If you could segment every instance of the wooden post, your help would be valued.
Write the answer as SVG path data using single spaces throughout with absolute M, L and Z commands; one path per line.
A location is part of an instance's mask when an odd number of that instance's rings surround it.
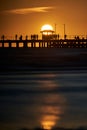
M 19 48 L 19 42 L 17 41 L 16 43 L 16 47 Z
M 9 41 L 9 48 L 11 48 L 11 41 Z

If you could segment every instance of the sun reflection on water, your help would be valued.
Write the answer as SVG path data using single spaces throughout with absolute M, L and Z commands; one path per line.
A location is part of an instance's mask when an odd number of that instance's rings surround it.
M 51 105 L 49 106 L 45 106 L 43 111 L 43 115 L 41 120 L 41 124 L 44 129 L 51 130 L 56 124 L 56 122 L 58 122 L 62 113 L 62 109 L 63 110 L 60 106 Z
M 58 83 L 57 85 L 55 81 L 54 83 L 53 77 L 54 79 L 55 75 L 52 75 L 54 76 L 49 78 L 49 74 L 48 76 L 46 75 L 47 76 L 47 80 L 45 79 L 46 80 L 42 80 L 38 81 L 40 88 L 44 91 L 48 93 L 45 93 L 42 97 L 43 106 L 42 110 L 42 114 L 40 122 L 41 122 L 41 127 L 42 125 L 43 129 L 50 130 L 57 125 L 60 120 L 62 113 L 63 115 L 64 110 L 63 106 L 64 106 L 65 101 L 64 97 L 60 94 L 59 93 L 55 93 L 55 88 L 57 87 L 58 89 Z
M 44 129 L 51 130 L 52 127 L 55 126 L 56 122 L 57 119 L 58 121 L 58 117 L 54 115 L 44 115 L 42 121 L 42 125 Z

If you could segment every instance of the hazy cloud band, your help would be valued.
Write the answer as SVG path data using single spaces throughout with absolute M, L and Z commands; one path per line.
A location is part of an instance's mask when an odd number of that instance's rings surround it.
M 55 8 L 53 7 L 36 7 L 32 8 L 25 8 L 19 9 L 7 10 L 3 12 L 5 13 L 18 14 L 26 14 L 36 12 L 44 12 L 42 13 L 46 12 L 50 11 L 48 10 Z

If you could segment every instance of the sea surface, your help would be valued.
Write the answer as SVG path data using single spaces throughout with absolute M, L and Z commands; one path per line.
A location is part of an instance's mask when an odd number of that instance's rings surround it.
M 27 129 L 31 129 L 39 127 L 43 127 L 45 129 L 50 129 L 54 127 L 71 128 L 87 127 L 87 70 L 83 69 L 75 70 L 59 70 L 61 71 L 54 69 L 56 70 L 34 70 L 26 69 L 28 70 L 12 71 L 5 71 L 0 73 L 0 130 L 21 130 L 25 128 Z

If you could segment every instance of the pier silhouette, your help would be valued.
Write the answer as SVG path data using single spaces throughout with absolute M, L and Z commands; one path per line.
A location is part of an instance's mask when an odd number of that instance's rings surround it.
M 15 37 L 16 38 L 10 39 L 10 38 L 8 39 L 7 40 L 3 34 L 0 40 L 0 47 L 2 48 L 6 47 L 7 44 L 9 48 L 14 47 L 12 44 L 14 44 L 16 48 L 19 48 L 21 43 L 23 45 L 20 47 L 27 48 L 33 48 L 37 47 L 37 44 L 39 48 L 87 48 L 87 40 L 86 36 L 84 39 L 84 37 L 80 38 L 79 36 L 74 36 L 74 38 L 67 38 L 67 35 L 64 35 L 66 36 L 62 39 L 59 37 L 59 33 L 57 36 L 57 34 L 47 35 L 42 35 L 42 38 L 39 38 L 39 36 L 35 34 L 33 36 L 32 34 L 30 38 L 29 39 L 27 34 L 24 39 L 22 35 L 21 34 L 19 38 L 16 34 Z

